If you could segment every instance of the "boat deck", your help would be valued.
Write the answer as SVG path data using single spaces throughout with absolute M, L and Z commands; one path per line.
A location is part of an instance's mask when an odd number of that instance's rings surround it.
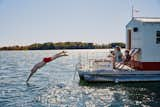
M 152 81 L 150 82 L 156 81 L 160 81 L 160 71 L 141 71 L 133 69 L 130 67 L 129 66 L 120 64 L 120 63 L 114 65 L 118 65 L 118 67 L 116 66 L 114 66 L 118 69 L 113 69 L 113 62 L 111 60 L 102 58 L 88 58 L 88 55 L 87 58 L 82 59 L 80 58 L 78 65 L 77 63 L 76 69 L 78 72 L 79 76 L 81 80 L 84 80 L 88 82 L 122 82 L 140 82 Z

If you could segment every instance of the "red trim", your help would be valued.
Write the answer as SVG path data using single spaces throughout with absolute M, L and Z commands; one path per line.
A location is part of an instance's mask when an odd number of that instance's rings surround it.
M 138 70 L 160 70 L 160 62 L 144 62 L 136 61 L 132 61 L 131 63 L 131 67 Z

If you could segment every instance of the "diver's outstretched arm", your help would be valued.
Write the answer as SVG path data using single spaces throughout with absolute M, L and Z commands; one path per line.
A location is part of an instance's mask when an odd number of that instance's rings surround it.
M 28 84 L 28 82 L 31 77 L 35 72 L 31 72 L 29 76 L 26 81 Z
M 47 63 L 43 61 L 40 62 L 34 66 L 31 70 L 31 72 L 27 80 L 25 81 L 28 82 L 32 75 L 36 72 L 37 72 L 38 69 L 42 67 Z

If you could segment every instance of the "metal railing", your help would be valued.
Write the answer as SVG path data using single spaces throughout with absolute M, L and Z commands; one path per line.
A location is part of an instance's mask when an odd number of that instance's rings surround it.
M 84 55 L 80 54 L 78 59 L 79 61 L 76 66 L 76 70 L 80 71 L 81 70 L 86 71 L 90 71 L 105 70 L 112 70 L 113 68 L 113 64 L 111 60 L 107 57 L 107 52 L 93 52 L 95 53 L 91 52 L 93 53 L 82 54 Z

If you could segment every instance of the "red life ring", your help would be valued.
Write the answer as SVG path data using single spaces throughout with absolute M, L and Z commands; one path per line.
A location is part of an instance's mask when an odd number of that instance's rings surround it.
M 51 57 L 47 57 L 42 60 L 47 63 L 53 60 L 52 59 Z

